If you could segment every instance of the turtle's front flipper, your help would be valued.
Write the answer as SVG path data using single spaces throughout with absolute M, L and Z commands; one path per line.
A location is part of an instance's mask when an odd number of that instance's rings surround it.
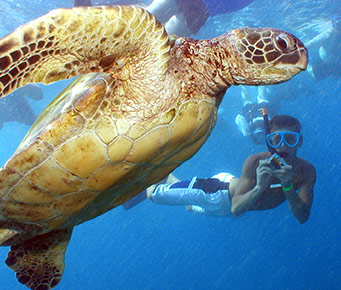
M 71 237 L 72 229 L 60 229 L 33 238 L 26 241 L 25 243 L 14 246 L 13 245 L 5 262 L 11 269 L 15 271 L 18 281 L 24 284 L 31 289 L 42 289 L 47 290 L 53 288 L 60 282 L 64 268 L 64 261 L 65 251 Z
M 12 33 L 0 40 L 0 97 L 28 83 L 49 83 L 91 72 L 105 72 L 110 71 L 116 78 L 124 80 L 138 78 L 141 74 L 150 76 L 157 83 L 159 77 L 163 76 L 167 69 L 168 54 L 170 47 L 167 35 L 163 27 L 153 16 L 143 9 L 132 6 L 114 6 L 102 7 L 80 7 L 69 9 L 57 9 L 20 27 Z M 130 67 L 136 65 L 135 70 Z

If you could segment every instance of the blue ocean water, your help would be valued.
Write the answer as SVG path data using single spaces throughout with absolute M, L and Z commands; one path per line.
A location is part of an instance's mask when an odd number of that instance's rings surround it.
M 304 141 L 298 155 L 310 162 L 317 168 L 318 177 L 314 190 L 314 201 L 310 219 L 306 224 L 300 225 L 292 215 L 286 202 L 274 210 L 259 212 L 250 212 L 237 219 L 203 217 L 186 212 L 182 207 L 159 206 L 146 201 L 127 211 L 119 207 L 91 221 L 76 227 L 66 254 L 66 265 L 63 279 L 56 289 L 63 290 L 77 289 L 88 290 L 128 289 L 169 290 L 177 289 L 196 290 L 292 289 L 299 290 L 341 289 L 341 244 L 340 221 L 341 207 L 340 171 L 341 157 L 339 152 L 341 137 L 341 86 L 340 78 L 330 77 L 316 82 L 306 71 L 286 83 L 276 86 L 282 96 L 280 113 L 296 116 L 302 121 Z M 218 15 L 209 19 L 196 37 L 209 38 L 240 26 L 270 26 L 284 29 L 300 37 L 304 43 L 323 30 L 323 22 L 336 13 L 340 14 L 340 1 L 314 0 L 254 0 L 252 4 L 242 10 L 226 15 Z M 207 142 L 194 157 L 176 170 L 175 175 L 182 179 L 188 179 L 194 176 L 207 177 L 222 171 L 227 171 L 239 176 L 244 161 L 250 154 L 266 150 L 265 145 L 256 145 L 239 133 L 234 122 L 234 118 L 242 106 L 239 87 L 228 89 L 221 106 L 216 127 Z M 71 0 L 51 1 L 34 0 L 20 1 L 2 0 L 0 36 L 4 35 L 16 27 L 57 7 L 72 7 Z M 0 159 L 3 164 L 13 152 L 29 127 L 15 122 L 9 122 L 0 131 Z M 67 83 L 63 82 L 43 87 L 45 98 L 38 101 L 27 99 L 36 113 L 40 112 Z M 3 262 L 0 266 L 0 290 L 28 289 L 18 283 L 13 272 Z M 0 248 L 1 259 L 5 260 L 9 248 Z M 318 52 L 314 50 L 310 52 L 311 60 L 317 57 Z M 335 58 L 340 57 L 339 47 L 334 50 Z

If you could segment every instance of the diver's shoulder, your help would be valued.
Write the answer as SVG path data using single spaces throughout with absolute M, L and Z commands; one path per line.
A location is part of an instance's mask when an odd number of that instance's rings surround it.
M 271 155 L 271 153 L 269 152 L 258 152 L 260 153 L 256 153 L 249 156 L 248 159 L 254 160 L 258 160 L 256 161 L 269 158 Z
M 316 169 L 311 163 L 306 160 L 302 158 L 297 157 L 298 165 L 299 168 L 303 171 L 307 173 L 314 174 L 316 175 Z
M 261 153 L 256 153 L 248 156 L 248 157 L 245 162 L 245 164 L 253 164 L 257 163 L 257 167 L 258 165 L 259 160 L 263 160 L 268 158 L 272 155 L 268 152 L 259 152 Z
M 309 167 L 315 168 L 310 162 L 302 158 L 298 157 L 297 158 L 298 163 L 300 166 Z

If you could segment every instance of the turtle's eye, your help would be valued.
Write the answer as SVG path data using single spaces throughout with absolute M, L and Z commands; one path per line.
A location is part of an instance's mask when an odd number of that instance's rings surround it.
M 283 52 L 288 52 L 294 49 L 294 44 L 292 39 L 289 35 L 285 34 L 281 33 L 283 34 L 276 35 L 274 41 L 275 39 L 275 45 L 277 48 L 279 50 Z

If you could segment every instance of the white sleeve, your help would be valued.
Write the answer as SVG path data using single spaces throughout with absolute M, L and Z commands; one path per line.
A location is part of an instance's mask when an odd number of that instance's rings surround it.
M 229 183 L 234 177 L 235 179 L 235 176 L 229 173 L 223 172 L 220 173 L 215 175 L 210 178 L 215 178 L 220 180 L 221 182 L 225 182 Z

